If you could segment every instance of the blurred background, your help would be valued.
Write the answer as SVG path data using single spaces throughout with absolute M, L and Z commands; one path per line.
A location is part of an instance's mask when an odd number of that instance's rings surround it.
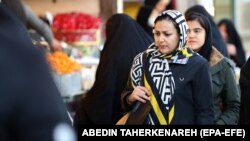
M 49 62 L 52 67 L 55 80 L 58 87 L 62 95 L 67 103 L 71 104 L 72 111 L 74 111 L 74 106 L 72 102 L 91 88 L 95 80 L 95 74 L 99 61 L 99 55 L 105 41 L 105 23 L 114 13 L 126 13 L 136 20 L 138 14 L 141 7 L 145 4 L 143 0 L 23 0 L 32 10 L 36 15 L 48 24 L 56 39 L 60 42 L 63 49 L 62 53 L 47 51 L 49 52 L 47 56 Z M 241 38 L 247 59 L 250 55 L 250 16 L 246 16 L 250 13 L 250 0 L 181 0 L 171 0 L 171 8 L 181 11 L 183 13 L 190 7 L 197 4 L 203 5 L 212 16 L 216 24 L 221 20 L 227 18 L 233 22 L 237 31 Z M 43 42 L 45 40 L 38 40 L 33 37 L 36 43 L 41 42 L 37 44 L 41 46 L 47 46 Z
M 24 0 L 32 9 L 37 15 L 42 16 L 46 16 L 46 14 L 50 13 L 54 16 L 60 13 L 78 12 L 82 12 L 88 14 L 98 17 L 101 17 L 104 21 L 114 13 L 126 13 L 136 19 L 138 12 L 144 1 L 145 0 Z M 214 17 L 215 22 L 218 22 L 220 19 L 225 18 L 231 19 L 234 23 L 243 41 L 243 45 L 246 52 L 247 56 L 249 56 L 250 48 L 250 24 L 248 24 L 250 21 L 250 16 L 246 16 L 250 13 L 250 0 L 217 0 L 174 0 L 175 8 L 181 12 L 185 12 L 185 10 L 191 6 L 196 4 L 200 4 L 204 6 L 211 12 Z

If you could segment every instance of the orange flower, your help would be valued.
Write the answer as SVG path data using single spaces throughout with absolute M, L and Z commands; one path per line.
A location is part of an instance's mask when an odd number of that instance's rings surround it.
M 64 53 L 60 51 L 56 51 L 58 52 L 51 53 L 47 55 L 47 59 L 50 65 L 54 71 L 60 74 L 67 74 L 72 73 L 78 71 L 82 70 L 81 69 L 81 65 L 79 64 L 75 61 L 71 59 Z

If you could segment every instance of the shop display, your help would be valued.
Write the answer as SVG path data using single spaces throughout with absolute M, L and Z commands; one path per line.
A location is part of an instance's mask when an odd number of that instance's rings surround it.
M 98 45 L 100 42 L 100 28 L 101 20 L 97 17 L 92 16 L 87 14 L 77 12 L 74 12 L 70 13 L 63 13 L 55 15 L 53 22 L 52 28 L 56 38 L 59 40 L 75 45 Z
M 53 52 L 55 53 L 51 53 L 47 54 L 47 59 L 51 67 L 53 72 L 52 75 L 59 90 L 62 96 L 67 97 L 74 96 L 72 95 L 78 94 L 82 92 L 82 81 L 81 72 L 82 66 L 75 61 L 69 58 L 66 53 L 60 52 Z
M 53 20 L 52 29 L 54 33 L 55 38 L 65 43 L 64 52 L 58 52 L 52 53 L 48 55 L 48 60 L 53 70 L 53 76 L 58 87 L 63 97 L 70 97 L 80 93 L 81 92 L 88 90 L 93 86 L 95 72 L 100 58 L 94 55 L 100 45 L 101 41 L 101 20 L 97 17 L 92 16 L 84 13 L 76 12 L 72 12 L 70 13 L 60 13 L 55 15 Z M 87 58 L 96 58 L 94 63 L 89 62 Z
M 95 74 L 97 66 L 98 62 L 99 64 L 99 59 L 95 59 L 90 57 L 86 57 L 79 59 L 73 59 L 68 56 L 72 56 L 72 54 L 75 51 L 71 51 L 71 55 L 67 55 L 65 52 L 57 51 L 59 52 L 47 53 L 47 58 L 48 62 L 51 67 L 52 71 L 52 75 L 58 88 L 60 92 L 63 97 L 69 97 L 81 94 L 85 91 L 89 90 L 92 86 L 95 80 Z M 88 62 L 83 62 L 86 61 Z
M 67 74 L 79 71 L 81 70 L 81 65 L 79 64 L 75 61 L 69 58 L 68 55 L 62 52 L 58 51 L 58 52 L 51 53 L 47 55 L 47 57 L 48 61 L 52 68 L 54 72 L 58 73 L 59 74 Z

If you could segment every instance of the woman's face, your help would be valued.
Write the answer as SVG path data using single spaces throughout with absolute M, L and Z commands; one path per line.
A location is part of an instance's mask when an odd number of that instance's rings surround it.
M 219 30 L 222 36 L 227 43 L 228 38 L 225 24 L 221 24 L 219 27 Z
M 157 46 L 159 50 L 162 54 L 170 55 L 172 53 L 177 49 L 179 42 L 179 38 L 180 38 L 178 33 L 174 25 L 171 21 L 165 20 L 160 20 L 162 21 L 157 21 L 155 25 L 154 32 L 154 39 Z
M 194 21 L 187 21 L 188 27 L 189 28 L 188 31 L 188 39 L 187 43 L 188 47 L 189 47 L 196 52 L 197 52 L 201 49 L 205 42 L 206 35 L 206 31 L 205 30 L 200 24 L 197 20 L 192 20 Z

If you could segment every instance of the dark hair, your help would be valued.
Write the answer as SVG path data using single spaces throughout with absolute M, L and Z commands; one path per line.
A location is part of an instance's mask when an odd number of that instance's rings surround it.
M 210 56 L 212 49 L 212 32 L 210 23 L 208 18 L 204 15 L 200 13 L 194 12 L 189 12 L 188 14 L 187 12 L 185 19 L 186 17 L 186 21 L 196 21 L 194 20 L 198 21 L 199 24 L 204 28 L 206 32 L 205 41 L 202 47 L 198 52 L 200 54 L 209 61 L 210 60 Z
M 241 43 L 241 42 L 240 36 L 239 36 L 238 32 L 237 32 L 235 27 L 233 23 L 234 22 L 232 22 L 228 19 L 221 19 L 223 20 L 219 21 L 218 26 L 225 25 L 227 34 L 228 36 L 228 43 L 231 43 L 236 45 L 237 43 L 237 48 L 238 47 L 243 45 Z M 238 45 L 240 43 L 241 45 L 239 45 Z
M 158 0 L 145 0 L 144 3 L 144 5 L 149 6 L 153 8 L 155 7 L 155 5 L 160 1 Z
M 156 5 L 160 0 L 144 0 L 144 6 L 151 8 L 154 8 Z M 175 2 L 172 0 L 170 0 L 169 4 L 168 5 L 167 4 L 165 8 L 166 10 L 169 9 L 175 9 Z
M 173 18 L 166 14 L 163 14 L 159 16 L 155 19 L 154 24 L 155 24 L 159 21 L 167 20 L 168 21 L 172 22 L 178 33 L 180 36 L 180 30 L 177 24 Z
M 206 28 L 206 24 L 203 18 L 202 19 L 202 14 L 195 12 L 192 12 L 188 13 L 185 17 L 187 22 L 188 21 L 192 21 L 197 20 L 202 27 L 206 30 L 208 30 Z

